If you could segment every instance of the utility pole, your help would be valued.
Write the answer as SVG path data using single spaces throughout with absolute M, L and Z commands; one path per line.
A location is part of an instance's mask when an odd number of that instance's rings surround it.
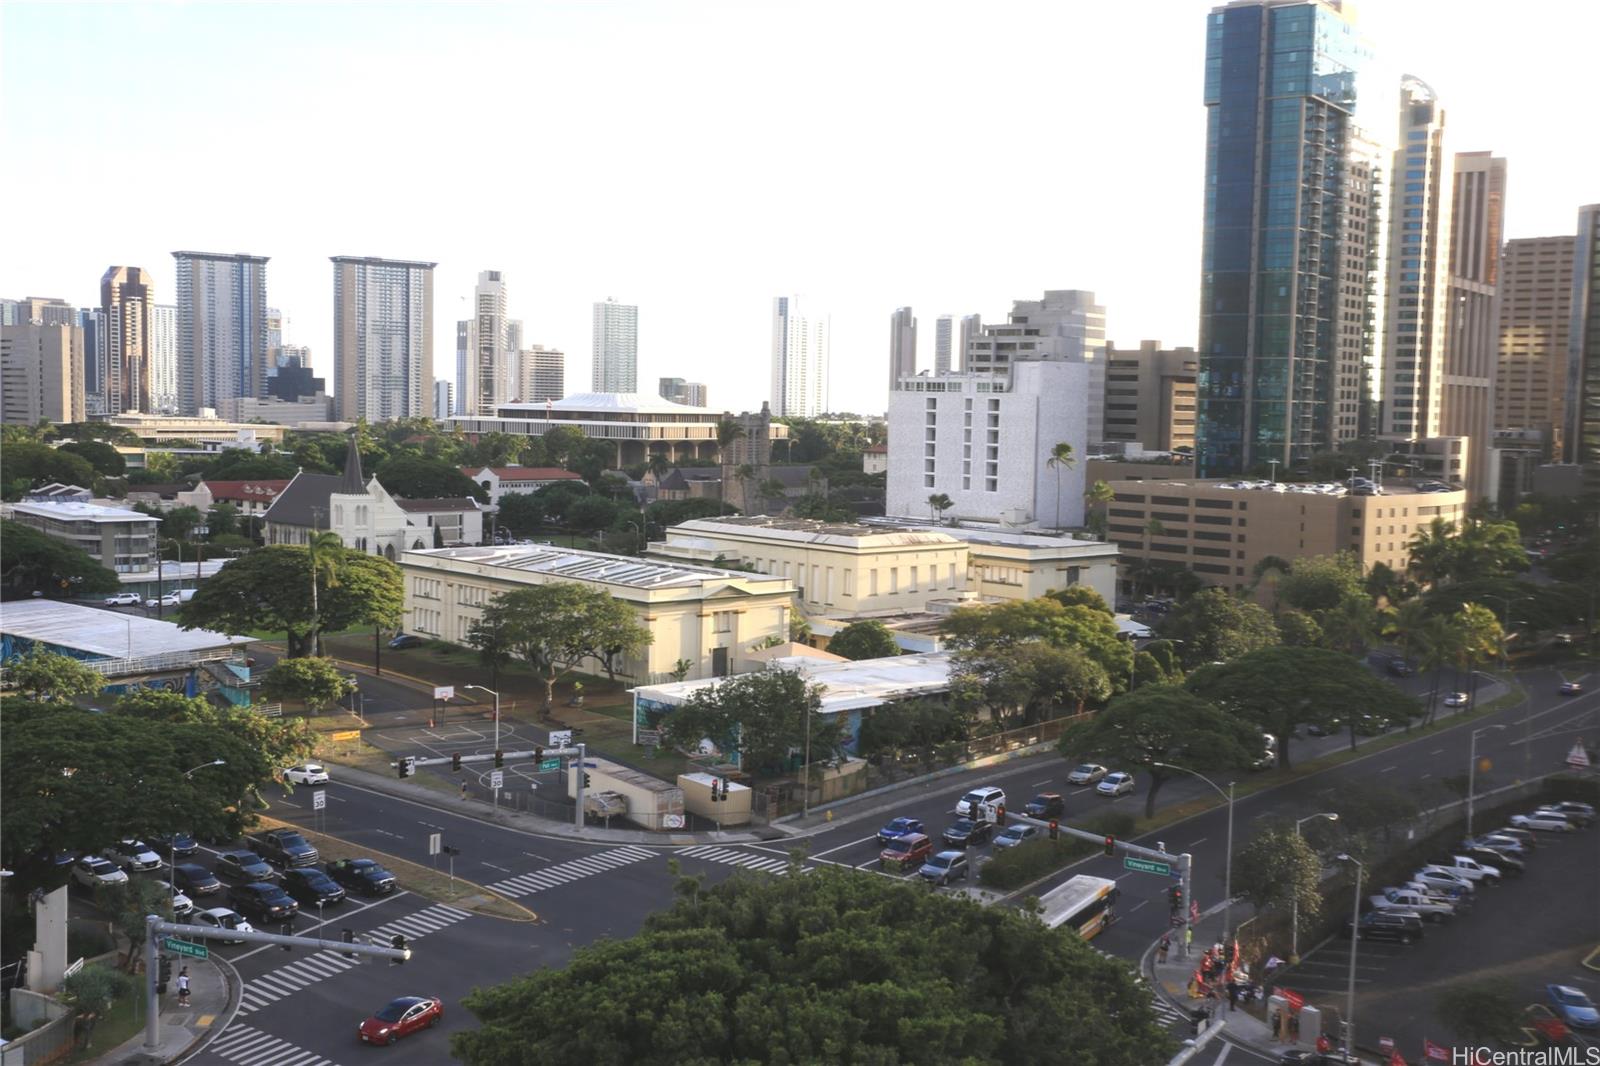
M 585 743 L 578 743 L 578 763 L 576 772 L 575 795 L 576 800 L 575 825 L 578 830 L 582 831 L 584 827 L 584 805 L 586 765 L 586 747 Z

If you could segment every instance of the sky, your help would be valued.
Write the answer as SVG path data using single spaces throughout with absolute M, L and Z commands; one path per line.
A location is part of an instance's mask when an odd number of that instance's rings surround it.
M 567 351 L 568 394 L 590 389 L 591 303 L 610 297 L 639 306 L 639 391 L 653 393 L 660 375 L 707 382 L 713 409 L 754 409 L 769 395 L 771 298 L 787 294 L 832 317 L 832 408 L 877 413 L 885 407 L 890 312 L 909 304 L 920 319 L 919 363 L 931 368 L 935 318 L 944 313 L 1002 321 L 1011 301 L 1071 287 L 1097 292 L 1113 343 L 1195 344 L 1202 198 L 1205 0 L 968 3 L 700 2 L 656 3 L 5 3 L 0 6 L 0 203 L 7 205 L 0 295 L 98 303 L 98 277 L 113 263 L 152 270 L 159 302 L 172 302 L 174 249 L 268 255 L 268 301 L 288 315 L 288 342 L 309 345 L 320 373 L 332 371 L 332 254 L 435 260 L 435 376 L 454 378 L 454 321 L 467 316 L 477 272 L 501 269 L 526 341 Z M 1357 20 L 1387 64 L 1430 82 L 1445 105 L 1454 150 L 1491 150 L 1509 159 L 1507 237 L 1573 233 L 1579 205 L 1600 201 L 1600 138 L 1594 131 L 1592 42 L 1600 36 L 1600 6 L 1570 2 L 1370 0 Z

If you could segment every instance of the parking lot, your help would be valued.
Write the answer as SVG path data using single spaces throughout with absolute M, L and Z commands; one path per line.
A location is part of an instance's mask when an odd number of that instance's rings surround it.
M 1402 1050 L 1416 1051 L 1425 1037 L 1442 1045 L 1463 1044 L 1432 1011 L 1439 994 L 1450 985 L 1493 979 L 1508 981 L 1527 999 L 1530 1042 L 1535 1042 L 1534 1020 L 1549 1016 L 1545 988 L 1552 983 L 1573 985 L 1600 1001 L 1600 829 L 1592 828 L 1567 834 L 1540 833 L 1540 846 L 1528 856 L 1526 875 L 1479 888 L 1473 905 L 1444 923 L 1425 922 L 1423 940 L 1408 945 L 1372 940 L 1361 941 L 1356 958 L 1356 1024 L 1359 1043 L 1371 1047 L 1381 1035 L 1394 1038 Z M 1348 979 L 1351 941 L 1334 938 L 1310 951 L 1281 983 L 1319 1006 L 1342 1014 Z M 1600 1032 L 1573 1033 L 1578 1043 L 1600 1045 Z M 1329 906 L 1349 908 L 1351 900 L 1328 900 Z M 1364 897 L 1384 886 L 1363 886 Z

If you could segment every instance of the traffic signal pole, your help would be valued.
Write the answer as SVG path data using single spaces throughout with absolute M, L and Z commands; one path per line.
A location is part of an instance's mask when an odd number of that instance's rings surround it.
M 576 787 L 575 827 L 581 832 L 585 827 L 584 811 L 584 805 L 586 770 L 586 744 L 580 742 L 577 746 Z

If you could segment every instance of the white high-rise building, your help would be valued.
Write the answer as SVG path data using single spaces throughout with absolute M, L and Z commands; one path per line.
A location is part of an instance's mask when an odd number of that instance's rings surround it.
M 158 305 L 153 305 L 151 323 L 150 360 L 151 400 L 154 413 L 177 414 L 181 412 L 180 401 L 178 359 L 178 309 L 176 305 Z
M 431 410 L 433 382 L 432 315 L 432 283 L 435 263 L 334 256 L 334 360 L 339 420 L 376 422 L 401 417 L 418 417 Z
M 539 403 L 564 399 L 565 392 L 565 355 L 561 350 L 535 345 L 519 353 L 518 382 L 514 397 L 522 403 Z
M 952 371 L 953 316 L 947 314 L 937 317 L 936 324 L 934 369 L 935 374 L 945 374 Z
M 774 298 L 772 324 L 772 387 L 771 412 L 774 417 L 816 417 L 828 409 L 829 341 L 829 320 L 826 314 L 802 314 L 799 296 Z
M 194 415 L 204 408 L 217 408 L 230 399 L 265 396 L 269 363 L 266 276 L 267 257 L 181 251 L 173 253 L 176 263 L 177 301 L 177 405 L 181 414 Z
M 961 372 L 967 369 L 967 354 L 973 341 L 982 334 L 981 314 L 970 314 L 961 317 L 958 341 L 953 357 L 951 372 Z
M 1089 371 L 1088 384 L 1090 391 L 1086 397 L 1087 441 L 1090 448 L 1104 440 L 1104 392 L 1106 359 L 1105 308 L 1095 302 L 1094 293 L 1080 290 L 1047 290 L 1041 300 L 1015 300 L 1006 324 L 988 325 L 966 341 L 963 370 L 977 373 L 1006 374 L 1018 363 L 1041 360 L 1060 360 L 1085 363 Z
M 461 413 L 491 418 L 500 405 L 512 399 L 512 388 L 515 372 L 507 311 L 507 290 L 500 271 L 481 271 L 474 292 L 474 318 L 457 323 L 457 383 Z
M 980 372 L 907 378 L 889 395 L 886 515 L 916 519 L 929 514 L 929 496 L 943 494 L 952 499 L 944 517 L 973 519 L 1013 527 L 1076 527 L 1083 523 L 1084 463 L 1069 468 L 1048 465 L 1055 444 L 1066 442 L 1082 457 L 1087 445 L 1087 403 L 1092 363 L 1062 359 L 1016 361 L 1005 376 Z
M 453 383 L 446 379 L 435 379 L 433 389 L 432 417 L 436 420 L 442 420 L 449 417 L 454 412 L 453 403 Z
M 914 376 L 917 372 L 917 321 L 911 307 L 902 307 L 895 310 L 891 317 L 889 388 L 892 392 L 901 377 Z
M 592 391 L 599 393 L 633 393 L 637 391 L 637 306 L 621 304 L 609 298 L 593 305 L 592 376 Z

